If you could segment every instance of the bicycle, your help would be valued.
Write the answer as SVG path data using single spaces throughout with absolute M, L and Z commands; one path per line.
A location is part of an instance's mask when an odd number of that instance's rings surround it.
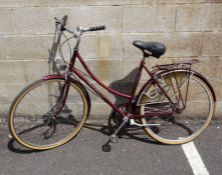
M 193 64 L 199 63 L 197 59 L 186 60 L 178 63 L 152 66 L 152 70 L 147 66 L 145 60 L 151 56 L 159 59 L 165 52 L 166 48 L 164 44 L 156 42 L 133 41 L 133 45 L 142 51 L 143 56 L 140 62 L 137 74 L 134 83 L 131 94 L 125 94 L 112 89 L 99 80 L 88 67 L 86 63 L 79 53 L 79 47 L 82 35 L 86 32 L 104 30 L 105 26 L 90 27 L 90 28 L 77 27 L 76 31 L 70 30 L 66 25 L 67 15 L 60 20 L 56 19 L 56 29 L 61 33 L 67 32 L 72 34 L 76 41 L 72 56 L 63 74 L 53 74 L 47 75 L 24 88 L 17 96 L 11 105 L 9 113 L 9 128 L 12 135 L 20 144 L 28 148 L 36 150 L 45 150 L 55 148 L 68 142 L 77 135 L 84 124 L 90 113 L 91 102 L 90 101 L 90 96 L 86 88 L 86 85 L 99 96 L 117 113 L 122 117 L 122 122 L 115 131 L 109 138 L 109 142 L 116 142 L 119 131 L 127 124 L 138 127 L 143 127 L 146 134 L 156 141 L 165 144 L 181 144 L 186 143 L 196 138 L 206 129 L 213 117 L 215 108 L 216 97 L 212 87 L 206 78 L 199 73 L 191 69 Z M 89 81 L 89 77 L 95 81 L 100 86 L 112 94 L 125 98 L 128 102 L 119 108 L 92 83 Z M 142 71 L 150 77 L 138 91 L 138 86 L 141 80 Z M 74 65 L 78 60 L 88 74 L 86 75 Z M 105 150 L 111 150 L 106 144 Z

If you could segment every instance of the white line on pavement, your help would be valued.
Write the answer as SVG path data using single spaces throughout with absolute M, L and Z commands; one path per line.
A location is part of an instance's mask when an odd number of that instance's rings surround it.
M 182 147 L 185 154 L 191 167 L 193 171 L 194 175 L 209 175 L 209 173 L 204 164 L 200 155 L 193 142 L 188 142 L 190 143 L 183 144 Z

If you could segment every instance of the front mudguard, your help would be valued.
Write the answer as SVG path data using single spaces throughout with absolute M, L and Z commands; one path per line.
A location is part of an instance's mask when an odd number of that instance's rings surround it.
M 77 85 L 83 92 L 87 100 L 88 106 L 87 116 L 88 118 L 91 110 L 91 100 L 90 96 L 88 92 L 84 86 L 80 81 L 76 80 L 75 81 L 72 77 L 71 80 L 71 81 Z M 49 75 L 43 76 L 44 81 L 45 80 L 56 79 L 64 79 L 65 81 L 65 76 L 63 75 L 51 74 Z
M 44 76 L 43 77 L 44 80 L 55 79 L 65 79 L 65 76 L 63 75 L 52 74 Z

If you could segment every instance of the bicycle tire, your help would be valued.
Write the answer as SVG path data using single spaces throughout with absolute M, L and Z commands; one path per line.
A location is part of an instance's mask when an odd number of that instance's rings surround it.
M 157 77 L 164 79 L 165 75 L 165 83 L 167 78 L 174 76 L 175 80 L 180 78 L 179 82 L 183 84 L 179 85 L 178 86 L 183 96 L 186 93 L 182 93 L 188 86 L 188 91 L 186 91 L 187 95 L 186 107 L 181 114 L 165 115 L 156 116 L 148 117 L 142 117 L 141 122 L 145 125 L 149 124 L 150 126 L 144 127 L 145 132 L 152 138 L 157 141 L 164 144 L 183 144 L 191 141 L 200 135 L 207 128 L 211 121 L 213 117 L 215 109 L 215 98 L 214 93 L 211 87 L 201 75 L 195 72 L 184 70 L 173 70 L 173 71 L 161 74 Z M 143 115 L 146 109 L 146 108 L 150 110 L 151 103 L 147 104 L 149 105 L 145 104 L 140 106 L 140 113 Z M 149 82 L 144 89 L 145 94 L 152 87 L 155 85 Z M 161 96 L 156 96 L 154 97 L 163 100 L 160 103 L 167 101 L 163 94 L 158 94 Z M 165 86 L 166 92 L 170 95 L 173 88 Z M 191 80 L 185 80 L 188 76 Z M 159 103 L 155 108 L 159 105 L 159 108 L 161 108 Z M 198 88 L 195 86 L 199 85 Z M 175 94 L 174 94 L 176 99 L 176 93 Z M 179 94 L 178 90 L 177 94 Z
M 61 109 L 56 111 L 56 106 L 58 102 L 58 98 L 61 94 L 61 87 L 65 84 L 65 80 L 62 78 L 52 78 L 47 80 L 41 79 L 29 85 L 22 90 L 17 96 L 13 102 L 10 108 L 9 115 L 9 129 L 13 137 L 22 145 L 30 149 L 37 150 L 46 150 L 58 147 L 68 142 L 78 134 L 89 114 L 90 106 L 89 97 L 84 89 L 79 82 L 71 81 L 66 102 Z

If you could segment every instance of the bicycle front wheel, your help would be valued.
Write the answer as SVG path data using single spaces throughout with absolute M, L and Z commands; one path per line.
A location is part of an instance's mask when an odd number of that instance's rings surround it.
M 146 125 L 145 129 L 146 133 L 154 139 L 162 143 L 167 144 L 181 144 L 186 143 L 194 139 L 202 133 L 207 127 L 212 119 L 214 113 L 215 107 L 215 103 L 212 91 L 208 84 L 201 78 L 198 74 L 187 71 L 178 70 L 166 73 L 160 76 L 162 86 L 165 91 L 169 96 L 173 102 L 177 107 L 181 107 L 181 111 L 176 111 L 172 104 L 159 89 L 156 85 L 152 84 L 148 84 L 143 93 L 145 94 L 141 100 L 148 102 L 142 104 L 140 108 L 140 112 L 142 115 L 146 113 L 148 114 L 150 110 L 154 111 L 171 112 L 171 114 L 153 116 L 151 117 L 145 117 L 141 118 L 142 123 Z M 185 107 L 182 109 L 181 105 Z
M 51 79 L 47 80 L 40 80 L 33 83 L 26 87 L 15 99 L 11 106 L 9 114 L 9 126 L 11 133 L 18 142 L 24 146 L 31 149 L 40 150 L 45 150 L 54 148 L 64 144 L 71 140 L 79 132 L 83 125 L 86 119 L 88 114 L 89 104 L 86 97 L 85 92 L 79 84 L 75 82 L 70 82 L 70 85 L 68 87 L 68 93 L 66 98 L 64 93 L 65 81 L 64 79 Z

